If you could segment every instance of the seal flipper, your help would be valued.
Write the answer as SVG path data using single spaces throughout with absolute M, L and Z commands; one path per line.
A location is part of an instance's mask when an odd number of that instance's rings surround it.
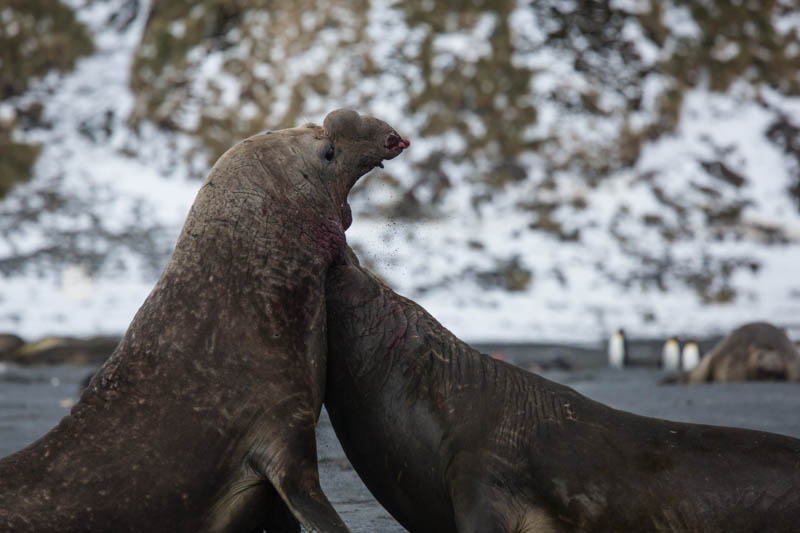
M 247 469 L 251 471 L 253 476 L 276 491 L 283 503 L 300 524 L 310 532 L 341 533 L 350 532 L 324 494 L 320 485 L 318 472 L 315 429 L 316 418 L 311 409 L 297 409 L 282 419 L 293 421 L 282 429 L 283 436 L 273 438 L 277 432 L 266 429 L 256 433 L 246 461 Z M 269 434 L 272 440 L 259 438 L 259 434 Z M 274 526 L 270 524 L 265 531 L 272 532 Z
M 565 530 L 543 507 L 532 504 L 530 497 L 519 499 L 517 494 L 509 494 L 506 490 L 496 487 L 492 483 L 479 481 L 481 475 L 477 472 L 452 476 L 449 483 L 456 529 L 458 533 L 559 533 Z
M 211 514 L 211 522 L 207 530 L 213 532 L 226 532 L 231 531 L 281 533 L 300 533 L 300 525 L 270 482 L 263 478 L 257 476 L 251 471 L 243 474 L 242 478 L 230 484 L 225 490 L 225 496 L 216 503 Z
M 471 476 L 465 475 L 455 475 L 450 481 L 450 488 L 455 526 L 458 533 L 505 533 L 512 530 L 508 527 L 508 522 L 506 518 L 497 508 L 487 492 L 490 489 Z
M 272 503 L 267 510 L 267 514 L 262 525 L 254 529 L 252 533 L 260 533 L 265 530 L 268 533 L 300 533 L 300 524 L 288 508 L 272 485 L 265 483 L 269 488 L 270 494 L 270 499 Z
M 301 400 L 284 404 L 279 417 L 253 424 L 249 436 L 244 439 L 246 454 L 237 474 L 224 490 L 211 513 L 210 531 L 265 531 L 269 533 L 298 533 L 301 525 L 311 532 L 336 533 L 350 533 L 321 489 L 318 472 L 315 429 L 316 417 L 313 410 L 304 406 Z M 280 428 L 274 424 L 280 419 Z
M 287 448 L 291 460 L 284 463 L 282 468 L 268 468 L 268 477 L 292 513 L 309 532 L 350 533 L 348 529 L 325 495 L 320 485 L 317 462 L 315 433 L 312 426 L 311 431 L 296 435 L 299 445 Z
M 290 482 L 283 487 L 283 497 L 294 514 L 309 532 L 349 533 L 350 531 L 342 521 L 321 489 L 317 475 L 314 470 L 314 480 L 310 483 L 297 484 Z M 307 477 L 308 473 L 302 477 Z

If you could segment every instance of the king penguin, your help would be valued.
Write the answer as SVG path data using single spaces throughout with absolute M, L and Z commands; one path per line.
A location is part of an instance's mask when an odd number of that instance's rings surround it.
M 662 369 L 666 371 L 676 371 L 680 369 L 681 363 L 681 355 L 679 342 L 676 337 L 671 337 L 663 344 L 661 361 L 662 365 Z
M 690 340 L 685 343 L 681 355 L 681 369 L 685 372 L 691 371 L 693 369 L 700 363 L 700 354 L 699 347 L 696 341 Z
M 608 356 L 609 366 L 620 369 L 625 367 L 629 363 L 628 345 L 626 337 L 623 329 L 619 329 L 610 337 L 608 345 Z

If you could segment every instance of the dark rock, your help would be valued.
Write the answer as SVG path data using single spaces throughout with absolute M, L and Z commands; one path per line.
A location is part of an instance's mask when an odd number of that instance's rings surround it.
M 103 363 L 111 354 L 121 339 L 115 336 L 103 336 L 84 339 L 55 337 L 46 337 L 35 342 L 21 345 L 5 359 L 18 364 L 23 365 L 66 364 L 82 365 L 91 364 L 98 365 Z
M 535 362 L 528 366 L 528 370 L 532 372 L 539 373 L 545 371 L 569 371 L 573 369 L 572 363 L 563 357 L 558 356 L 554 358 L 546 361 Z
M 0 334 L 0 360 L 4 360 L 21 346 L 25 343 L 18 335 L 7 333 L 4 334 Z

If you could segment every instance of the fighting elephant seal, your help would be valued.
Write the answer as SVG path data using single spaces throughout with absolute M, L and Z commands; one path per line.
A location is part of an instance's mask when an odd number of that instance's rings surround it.
M 234 146 L 218 160 L 199 192 L 163 274 L 133 320 L 117 349 L 91 382 L 70 414 L 40 440 L 0 461 L 0 531 L 244 531 L 299 531 L 298 521 L 309 530 L 339 532 L 347 530 L 319 487 L 316 459 L 315 424 L 321 408 L 325 386 L 326 350 L 324 288 L 326 270 L 345 248 L 344 230 L 352 221 L 345 197 L 358 177 L 398 154 L 408 145 L 388 124 L 347 109 L 329 113 L 321 127 L 313 125 L 253 136 Z
M 446 533 L 596 531 L 796 531 L 800 518 L 800 439 L 756 431 L 673 422 L 626 413 L 595 402 L 562 385 L 481 354 L 456 338 L 418 305 L 396 294 L 351 259 L 330 271 L 325 293 L 328 312 L 328 379 L 325 404 L 336 433 L 350 462 L 378 501 L 409 531 Z
M 736 329 L 718 343 L 709 353 L 705 354 L 695 368 L 678 378 L 677 380 L 690 383 L 715 382 L 731 382 L 755 380 L 767 380 L 800 381 L 800 353 L 782 330 L 766 322 L 747 323 Z

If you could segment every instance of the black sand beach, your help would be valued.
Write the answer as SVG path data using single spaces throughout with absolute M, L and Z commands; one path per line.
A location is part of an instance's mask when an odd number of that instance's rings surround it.
M 800 384 L 778 383 L 714 384 L 698 386 L 658 386 L 657 381 L 663 374 L 655 368 L 634 368 L 621 371 L 611 370 L 600 365 L 603 359 L 602 351 L 578 349 L 580 362 L 575 370 L 544 372 L 544 376 L 567 385 L 592 398 L 617 408 L 645 415 L 690 422 L 746 427 L 800 437 Z M 64 416 L 73 402 L 77 400 L 79 383 L 92 368 L 62 365 L 56 366 L 22 367 L 0 364 L 0 456 L 4 456 L 28 444 L 44 434 Z M 375 501 L 355 474 L 336 440 L 326 414 L 323 412 L 318 431 L 319 456 L 323 488 L 347 524 L 356 532 L 398 532 L 405 531 Z M 519 354 L 532 353 L 519 348 L 480 346 L 487 351 L 500 351 L 508 359 L 526 367 L 532 360 Z M 558 349 L 540 351 L 535 359 L 546 360 Z M 577 356 L 570 352 L 569 360 L 574 361 Z

